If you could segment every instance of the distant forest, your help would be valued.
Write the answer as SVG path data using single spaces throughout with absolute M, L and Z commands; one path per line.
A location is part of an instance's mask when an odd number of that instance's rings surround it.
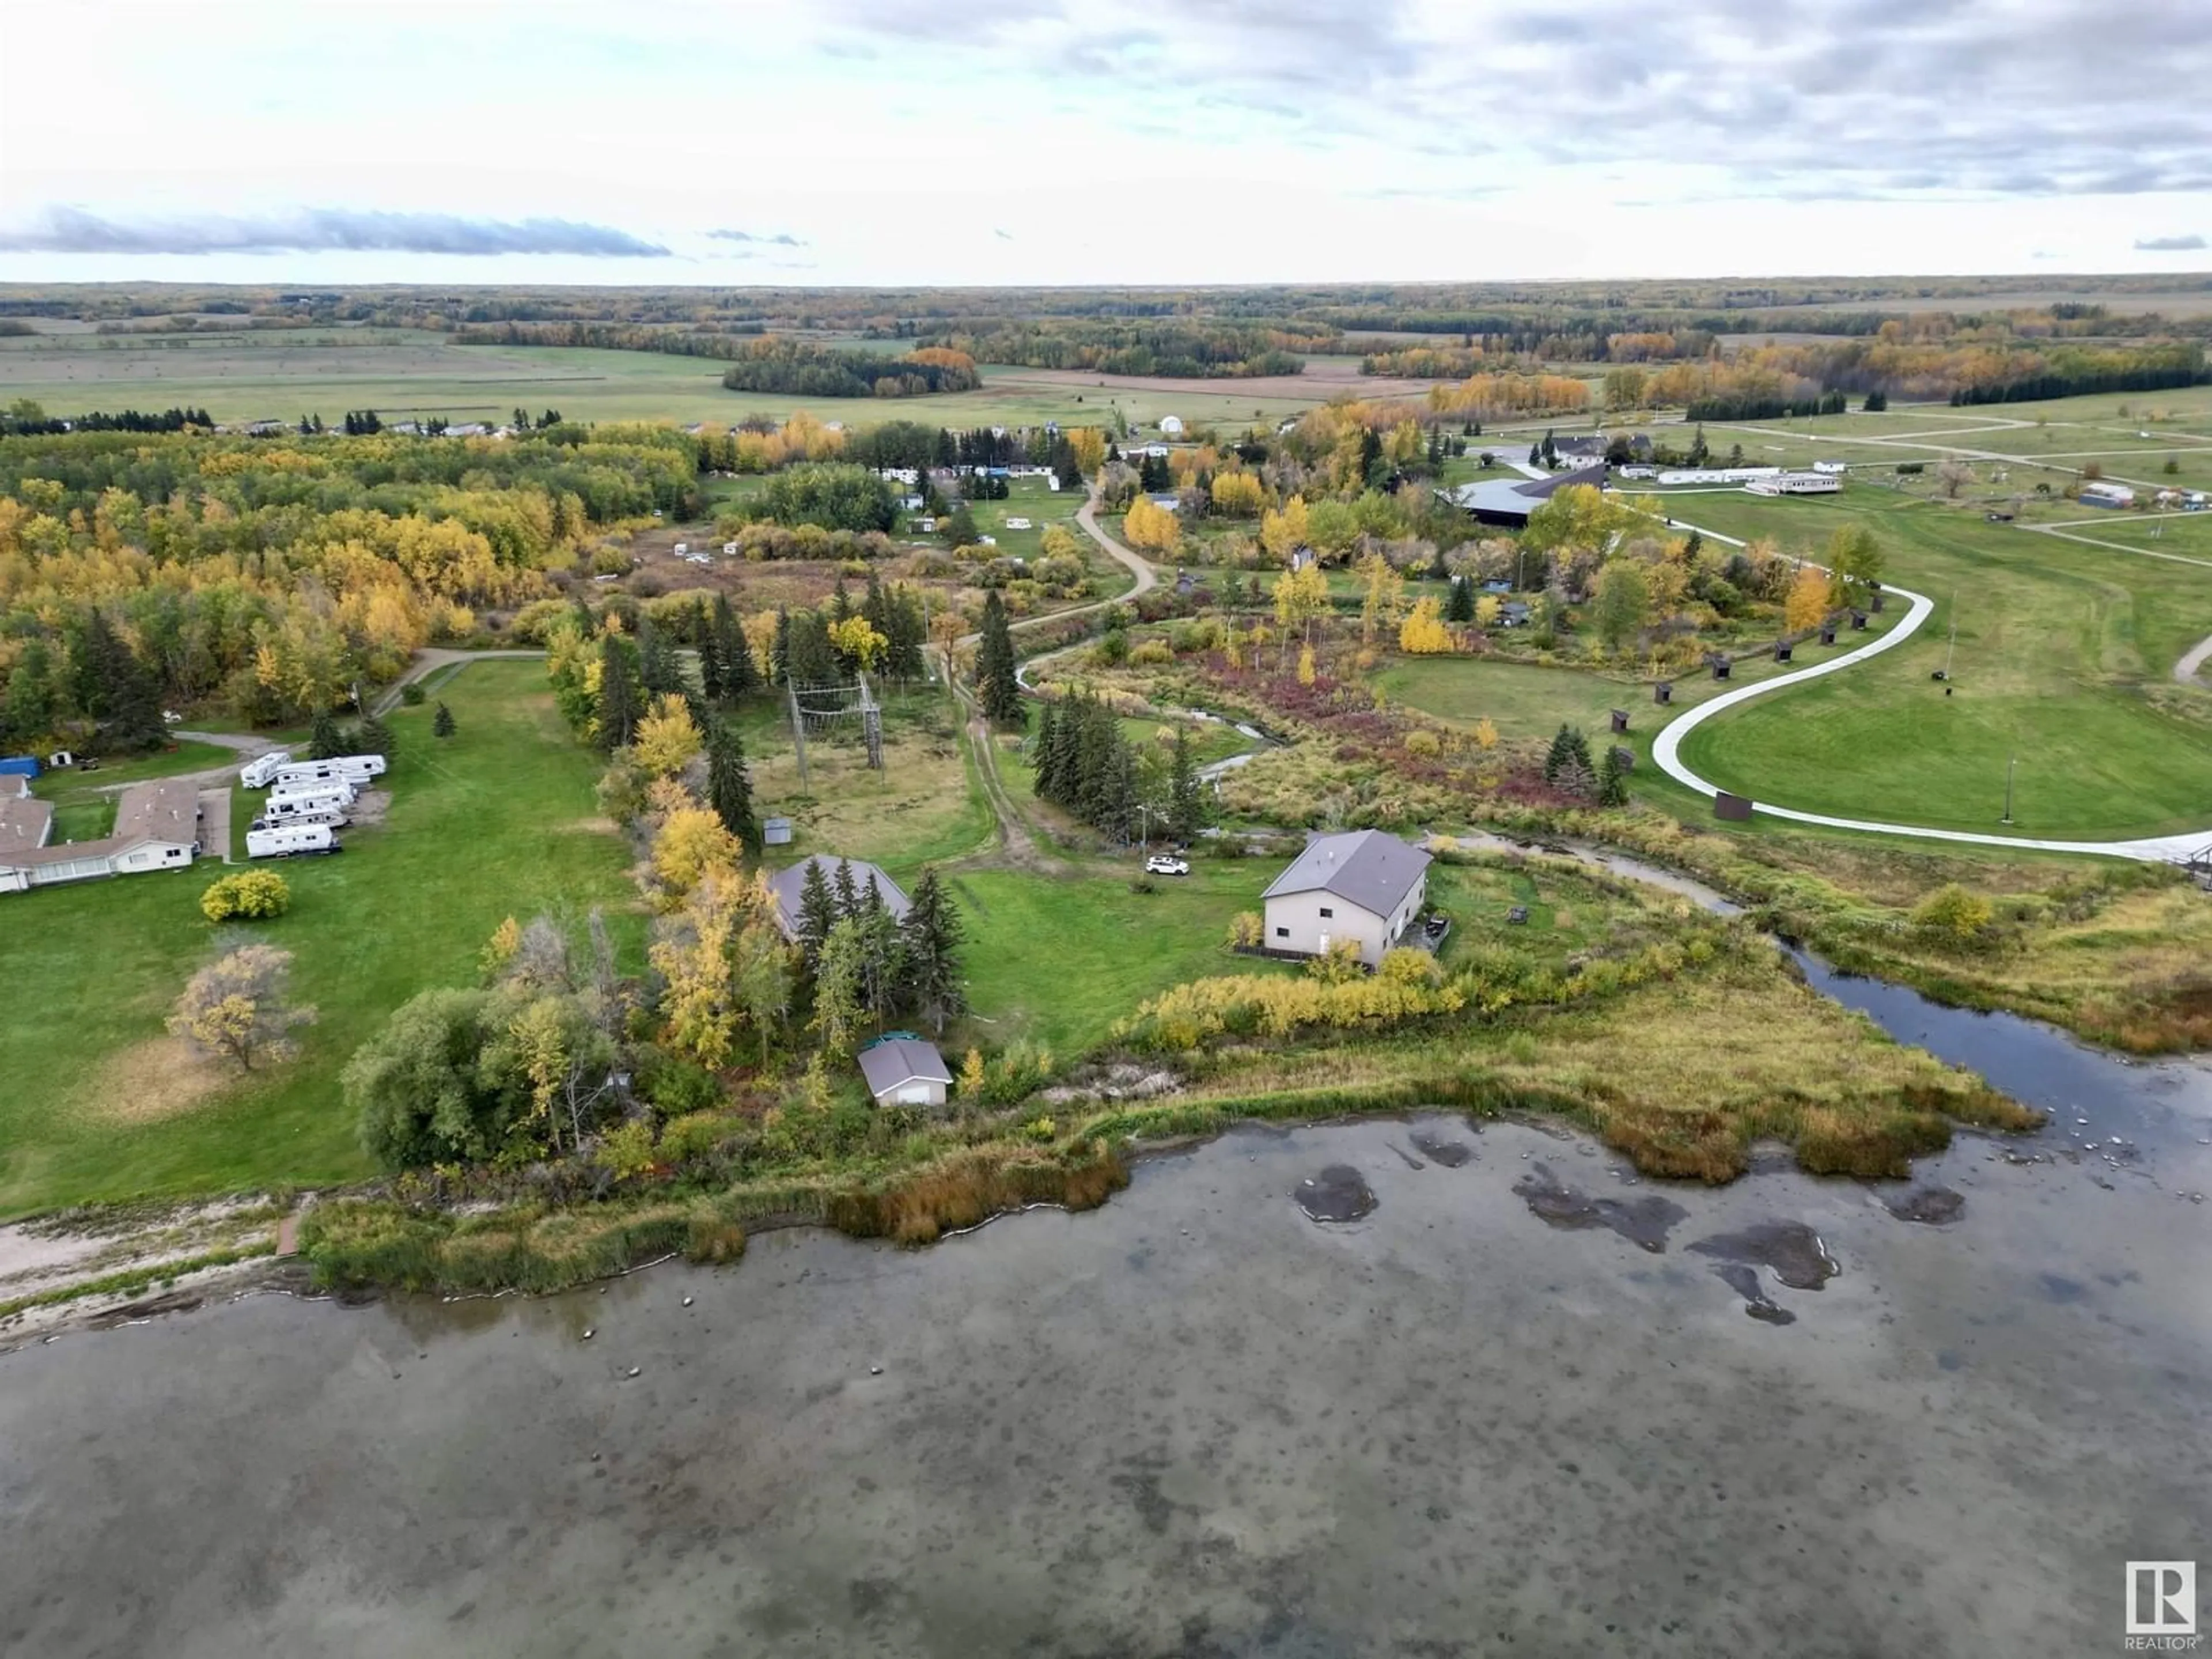
M 1836 391 L 1997 401 L 2052 395 L 2046 387 L 2144 387 L 2189 382 L 2203 372 L 2204 343 L 2212 339 L 2212 275 L 1818 280 L 992 289 L 377 287 L 336 289 L 157 285 L 12 285 L 0 289 L 0 332 L 16 334 L 43 319 L 68 319 L 108 335 L 387 328 L 441 333 L 458 344 L 566 346 L 662 352 L 724 362 L 732 389 L 814 398 L 894 398 L 969 389 L 988 363 L 1196 380 L 1297 374 L 1313 355 L 1357 355 L 1370 376 L 1464 382 L 1601 370 L 1605 406 L 1631 408 L 1709 399 L 1815 404 Z M 2169 313 L 2142 308 L 2150 296 L 2172 296 Z

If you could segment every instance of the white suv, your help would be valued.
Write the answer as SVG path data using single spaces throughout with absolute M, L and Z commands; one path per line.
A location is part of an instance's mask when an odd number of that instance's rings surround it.
M 1167 854 L 1149 856 L 1145 866 L 1146 874 L 1183 876 L 1188 875 L 1190 867 L 1187 860 Z

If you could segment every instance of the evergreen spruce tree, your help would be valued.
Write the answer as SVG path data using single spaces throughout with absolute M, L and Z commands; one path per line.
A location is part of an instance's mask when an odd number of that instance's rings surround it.
M 888 596 L 889 644 L 884 665 L 886 674 L 903 684 L 921 679 L 926 670 L 924 650 L 927 641 L 927 624 L 922 605 L 910 589 L 902 586 Z
M 763 849 L 762 831 L 754 811 L 750 779 L 740 736 L 729 721 L 716 720 L 709 726 L 707 744 L 708 800 L 726 829 L 742 843 L 749 854 L 757 857 Z
M 977 668 L 981 710 L 989 720 L 1018 727 L 1024 723 L 1025 713 L 1017 673 L 1017 660 L 1004 605 L 995 588 L 988 592 L 983 610 Z
M 1054 705 L 1048 702 L 1042 705 L 1036 732 L 1030 740 L 1030 752 L 1033 763 L 1035 792 L 1042 799 L 1050 800 L 1055 799 L 1057 786 L 1051 769 L 1055 758 L 1056 716 Z
M 641 613 L 637 628 L 637 674 L 647 700 L 666 694 L 681 693 L 684 689 L 684 679 L 673 649 L 664 631 Z
M 1563 724 L 1550 746 L 1544 769 L 1547 783 L 1558 784 L 1570 772 L 1577 773 L 1582 779 L 1589 780 L 1595 777 L 1587 739 L 1578 728 Z
M 352 733 L 350 753 L 390 757 L 393 749 L 393 737 L 391 729 L 380 717 L 371 714 L 364 719 Z
M 777 612 L 777 623 L 771 648 L 770 677 L 773 684 L 779 686 L 789 684 L 791 617 L 787 608 L 780 607 Z
M 309 760 L 320 760 L 334 758 L 347 752 L 343 735 L 333 716 L 326 710 L 316 714 L 313 723 L 307 754 Z
M 810 969 L 817 963 L 823 943 L 839 919 L 836 905 L 823 871 L 823 862 L 818 857 L 807 861 L 802 884 L 799 921 L 799 942 Z
M 790 683 L 801 687 L 828 684 L 839 678 L 836 658 L 830 644 L 826 621 L 819 612 L 802 611 L 791 619 L 787 672 Z
M 965 931 L 933 868 L 925 868 L 914 892 L 909 909 L 899 929 L 901 938 L 899 1004 L 930 1022 L 936 1034 L 941 1036 L 947 1020 L 964 1011 L 966 1005 L 957 954 Z
M 441 738 L 449 738 L 454 734 L 456 728 L 455 720 L 447 705 L 441 701 L 435 707 L 433 728 L 434 736 Z
M 1532 443 L 1528 459 L 1530 465 L 1534 466 L 1541 464 L 1541 449 L 1540 443 Z
M 1188 726 L 1178 726 L 1171 760 L 1168 820 L 1169 830 L 1178 842 L 1188 842 L 1202 829 L 1203 805 L 1200 783 L 1190 747 Z
M 166 740 L 166 726 L 162 720 L 159 683 L 96 608 L 89 613 L 79 660 L 77 701 L 97 721 L 101 747 L 119 751 L 156 747 Z
M 1476 607 L 1474 582 L 1471 576 L 1461 575 L 1451 579 L 1442 617 L 1446 623 L 1465 624 L 1474 622 Z
M 1616 807 L 1626 805 L 1628 797 L 1626 784 L 1626 773 L 1620 762 L 1620 750 L 1609 746 L 1599 766 L 1595 780 L 1598 804 L 1602 806 Z
M 700 671 L 700 689 L 703 699 L 711 705 L 719 705 L 726 701 L 726 673 L 720 653 L 720 644 L 710 623 L 701 628 L 697 647 Z
M 632 743 L 644 706 L 637 663 L 629 642 L 617 634 L 605 635 L 601 647 L 601 674 L 599 697 L 597 739 L 600 748 L 610 752 Z
M 710 626 L 723 676 L 723 700 L 734 702 L 755 693 L 761 686 L 750 643 L 734 615 L 726 594 L 717 596 Z

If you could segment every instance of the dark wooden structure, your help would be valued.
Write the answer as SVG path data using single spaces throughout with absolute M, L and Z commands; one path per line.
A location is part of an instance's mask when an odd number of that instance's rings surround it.
M 1615 745 L 1611 747 L 1609 750 L 1617 770 L 1625 774 L 1633 771 L 1636 758 L 1633 750 L 1626 747 Z
M 1794 647 L 1787 642 L 1778 642 L 1774 648 L 1774 659 L 1778 662 L 1789 662 L 1792 660 Z
M 1837 628 L 1832 622 L 1822 625 L 1820 633 L 1820 644 L 1832 647 L 1836 642 L 1837 634 Z
M 1881 613 L 1885 611 L 1886 602 L 1886 594 L 1878 589 L 1871 594 L 1870 608 L 1873 612 Z
M 1748 822 L 1753 816 L 1753 803 L 1748 799 L 1723 791 L 1717 793 L 1715 799 L 1715 816 L 1720 819 L 1735 822 Z
M 1732 660 L 1723 656 L 1716 656 L 1711 659 L 1711 676 L 1717 682 L 1730 679 L 1732 672 Z
M 1658 705 L 1667 705 L 1671 703 L 1673 688 L 1671 683 L 1663 681 L 1655 684 L 1653 690 L 1654 702 Z
M 1869 623 L 1868 612 L 1855 609 L 1851 613 L 1851 629 L 1856 631 L 1862 631 L 1867 629 Z
M 1629 730 L 1629 711 L 1616 708 L 1610 711 L 1611 729 L 1613 733 L 1625 735 Z

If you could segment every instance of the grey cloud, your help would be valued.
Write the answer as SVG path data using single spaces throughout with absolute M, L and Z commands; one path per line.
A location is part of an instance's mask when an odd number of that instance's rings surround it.
M 2135 250 L 2155 252 L 2191 252 L 2205 250 L 2208 246 L 2206 238 L 2201 234 L 2191 234 L 2137 239 L 2134 245 Z
M 58 204 L 23 226 L 0 229 L 0 252 L 55 252 L 129 255 L 346 251 L 368 251 L 483 256 L 545 253 L 606 257 L 666 258 L 669 249 L 612 228 L 550 217 L 505 222 L 442 214 L 307 209 L 244 216 L 199 215 L 169 219 L 106 217 L 77 207 Z
M 790 247 L 807 246 L 804 240 L 788 233 L 760 234 L 737 228 L 715 228 L 705 232 L 706 236 L 710 239 L 740 244 L 757 244 Z
M 961 37 L 1012 72 L 1110 83 L 1124 126 L 1141 119 L 1148 93 L 1170 106 L 1227 107 L 1299 141 L 1359 138 L 1468 161 L 1515 151 L 1572 165 L 1644 159 L 1741 178 L 1750 159 L 1796 197 L 2135 195 L 2203 189 L 2209 143 L 2201 89 L 2212 77 L 2212 6 L 2203 0 L 2137 0 L 2117 29 L 2109 0 L 1706 0 L 1677 24 L 1658 23 L 1644 0 L 1499 0 L 1486 7 L 1417 5 L 1413 0 L 1275 0 L 1260 19 L 1247 0 L 1180 0 L 1168 21 L 1072 0 L 1005 0 Z M 817 0 L 817 10 L 850 28 L 917 46 L 943 39 L 942 0 Z

